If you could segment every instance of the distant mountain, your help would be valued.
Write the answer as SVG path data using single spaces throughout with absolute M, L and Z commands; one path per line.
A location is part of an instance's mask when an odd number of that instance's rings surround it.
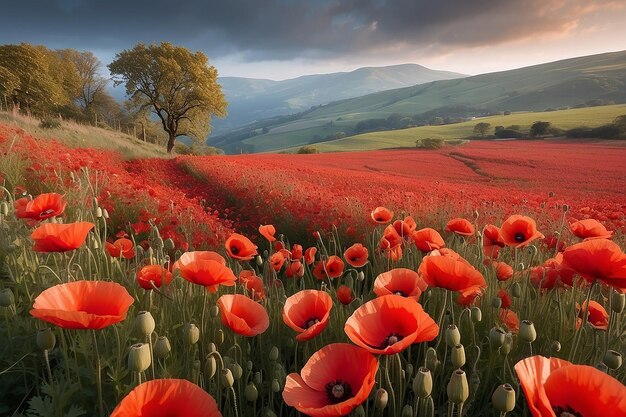
M 253 121 L 275 116 L 297 113 L 319 105 L 339 100 L 356 97 L 376 92 L 435 81 L 460 78 L 467 75 L 452 72 L 432 70 L 417 64 L 405 64 L 383 67 L 367 67 L 348 72 L 302 76 L 297 78 L 280 81 L 234 77 L 220 77 L 219 80 L 228 102 L 228 116 L 224 119 L 213 119 L 213 134 L 218 134 Z
M 418 85 L 379 92 L 345 100 L 341 100 L 286 118 L 275 118 L 262 121 L 226 135 L 210 137 L 209 142 L 230 152 L 260 152 L 277 150 L 319 142 L 361 133 L 357 127 L 360 121 L 369 126 L 376 126 L 391 116 L 395 120 L 404 121 L 404 126 L 428 123 L 425 118 L 454 116 L 461 109 L 464 117 L 481 116 L 499 111 L 541 111 L 551 108 L 559 108 L 614 103 L 626 103 L 626 51 L 621 51 L 569 59 L 507 71 L 491 73 L 456 79 L 435 81 Z

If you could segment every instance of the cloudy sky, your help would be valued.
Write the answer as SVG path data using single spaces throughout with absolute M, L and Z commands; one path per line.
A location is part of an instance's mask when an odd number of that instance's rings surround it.
M 571 57 L 626 49 L 626 0 L 267 0 L 123 0 L 3 0 L 0 12 L 0 44 L 25 42 L 45 45 L 51 48 L 72 48 L 92 51 L 107 65 L 120 50 L 131 48 L 138 42 L 155 43 L 166 41 L 205 52 L 221 76 L 242 76 L 256 78 L 284 79 L 306 74 L 352 70 L 364 66 L 379 66 L 412 62 L 433 68 L 473 74 L 516 68 Z

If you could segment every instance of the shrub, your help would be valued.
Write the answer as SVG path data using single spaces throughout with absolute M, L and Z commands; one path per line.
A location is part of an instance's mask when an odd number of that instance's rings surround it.
M 416 140 L 416 147 L 420 148 L 429 149 L 438 149 L 442 148 L 445 143 L 444 139 L 438 138 L 423 138 L 425 139 L 420 139 Z
M 566 131 L 566 137 L 571 138 L 588 138 L 592 136 L 592 132 L 591 134 L 592 129 L 588 127 L 584 126 L 573 128 L 571 129 Z
M 302 146 L 302 147 L 298 149 L 296 153 L 299 154 L 314 154 L 319 152 L 317 149 L 317 148 L 309 146 Z
M 592 129 L 591 134 L 593 138 L 608 139 L 613 139 L 619 137 L 621 133 L 621 129 L 617 125 L 610 123 L 612 124 L 606 124 Z
M 501 129 L 496 132 L 495 135 L 498 138 L 519 138 L 524 137 L 522 133 L 516 130 L 510 129 L 506 128 L 508 129 Z
M 55 118 L 45 118 L 40 122 L 39 127 L 43 129 L 57 129 L 61 127 L 61 123 L 59 119 Z

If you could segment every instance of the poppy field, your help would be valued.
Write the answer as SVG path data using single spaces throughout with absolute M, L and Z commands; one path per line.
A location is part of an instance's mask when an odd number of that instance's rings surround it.
M 626 149 L 617 142 L 477 142 L 435 151 L 399 150 L 323 155 L 253 155 L 125 160 L 114 151 L 69 148 L 62 143 L 34 138 L 16 127 L 0 127 L 0 415 L 32 417 L 129 416 L 428 416 L 626 416 L 626 368 L 621 364 L 626 353 L 626 238 Z

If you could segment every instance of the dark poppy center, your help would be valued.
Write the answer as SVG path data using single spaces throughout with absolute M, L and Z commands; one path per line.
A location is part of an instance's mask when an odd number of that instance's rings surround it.
M 555 406 L 557 407 L 553 407 L 553 411 L 554 411 L 557 417 L 584 417 L 582 413 L 578 412 L 570 407 L 568 406 L 563 407 Z
M 399 342 L 400 341 L 404 338 L 403 336 L 397 333 L 391 333 L 386 337 L 381 345 L 382 350 L 383 349 L 394 344 Z
M 353 395 L 351 387 L 348 383 L 341 380 L 337 380 L 335 381 L 331 381 L 325 385 L 325 391 L 327 399 L 330 404 L 337 404 L 341 402 L 345 401 L 353 397 Z
M 393 293 L 396 295 L 398 295 L 404 297 L 408 297 L 408 294 L 403 291 L 399 290 L 397 290 Z
M 232 246 L 231 249 L 232 254 L 237 255 L 240 251 L 238 247 L 234 246 Z
M 521 232 L 517 232 L 514 236 L 514 238 L 516 242 L 524 242 L 526 239 L 525 235 Z
M 311 327 L 320 322 L 320 321 L 318 318 L 314 317 L 305 321 L 305 322 L 303 326 L 304 329 L 307 329 Z

